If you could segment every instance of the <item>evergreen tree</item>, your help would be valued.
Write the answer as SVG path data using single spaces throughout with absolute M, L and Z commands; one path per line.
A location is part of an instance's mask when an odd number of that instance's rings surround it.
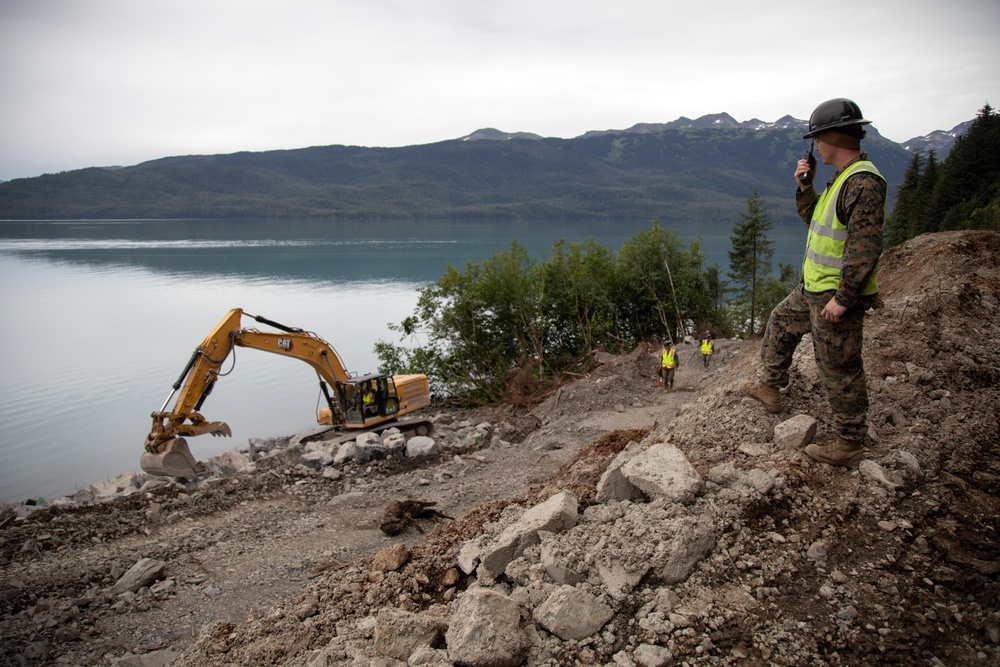
M 917 199 L 921 183 L 921 174 L 923 166 L 923 153 L 918 149 L 914 154 L 906 171 L 903 182 L 899 187 L 895 205 L 891 215 L 886 225 L 886 242 L 889 246 L 900 244 L 914 235 L 918 205 Z
M 940 220 L 934 216 L 931 204 L 935 187 L 939 177 L 939 169 L 935 150 L 931 149 L 928 154 L 924 168 L 919 180 L 915 204 L 913 232 L 912 236 L 940 230 Z
M 990 105 L 986 103 L 967 132 L 957 140 L 951 152 L 940 168 L 940 176 L 936 179 L 931 203 L 932 215 L 938 223 L 937 229 L 947 230 L 969 228 L 975 218 L 973 214 L 978 208 L 986 207 L 1000 186 L 1000 117 Z
M 896 204 L 887 224 L 886 242 L 891 246 L 923 233 L 960 229 L 989 229 L 1000 230 L 1000 115 L 987 103 L 978 113 L 977 117 L 965 134 L 959 137 L 945 160 L 939 163 L 933 150 L 925 158 L 915 153 L 898 194 Z
M 749 320 L 748 333 L 753 336 L 756 332 L 756 324 L 761 296 L 767 277 L 771 270 L 771 259 L 773 255 L 773 242 L 768 239 L 767 235 L 773 227 L 769 214 L 758 192 L 754 191 L 753 195 L 748 199 L 747 213 L 740 213 L 741 221 L 734 226 L 731 240 L 733 249 L 729 252 L 730 268 L 728 275 L 735 283 L 734 291 L 737 295 L 737 301 L 749 306 Z

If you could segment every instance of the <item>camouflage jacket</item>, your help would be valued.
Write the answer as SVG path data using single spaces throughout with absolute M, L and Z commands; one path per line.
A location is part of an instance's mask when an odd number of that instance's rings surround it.
M 837 216 L 847 228 L 840 282 L 834 297 L 840 305 L 850 309 L 858 302 L 860 290 L 877 266 L 883 247 L 883 229 L 887 188 L 884 180 L 867 171 L 849 177 L 841 189 L 837 204 Z M 797 212 L 808 227 L 820 195 L 810 186 L 806 190 L 796 189 Z M 867 154 L 863 153 L 845 166 L 860 160 L 868 160 Z M 827 184 L 829 188 L 840 173 L 839 170 Z

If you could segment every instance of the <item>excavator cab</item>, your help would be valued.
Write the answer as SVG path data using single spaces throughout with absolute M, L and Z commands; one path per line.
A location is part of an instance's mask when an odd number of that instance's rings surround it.
M 392 376 L 384 375 L 365 375 L 339 383 L 346 408 L 346 423 L 348 427 L 364 425 L 368 421 L 383 421 L 399 412 L 400 404 L 399 396 Z

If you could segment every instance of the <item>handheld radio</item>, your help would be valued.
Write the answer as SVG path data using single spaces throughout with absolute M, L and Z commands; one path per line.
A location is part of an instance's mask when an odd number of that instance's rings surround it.
M 816 160 L 813 154 L 814 144 L 814 140 L 812 140 L 809 149 L 804 153 L 804 159 L 808 162 L 809 168 L 808 172 L 801 176 L 799 180 L 803 185 L 809 185 L 812 181 L 814 175 Z

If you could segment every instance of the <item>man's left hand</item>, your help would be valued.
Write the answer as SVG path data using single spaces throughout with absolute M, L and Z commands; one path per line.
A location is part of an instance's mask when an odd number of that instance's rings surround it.
M 839 304 L 835 298 L 831 298 L 824 308 L 821 314 L 822 318 L 827 321 L 833 323 L 841 321 L 841 318 L 847 309 Z

